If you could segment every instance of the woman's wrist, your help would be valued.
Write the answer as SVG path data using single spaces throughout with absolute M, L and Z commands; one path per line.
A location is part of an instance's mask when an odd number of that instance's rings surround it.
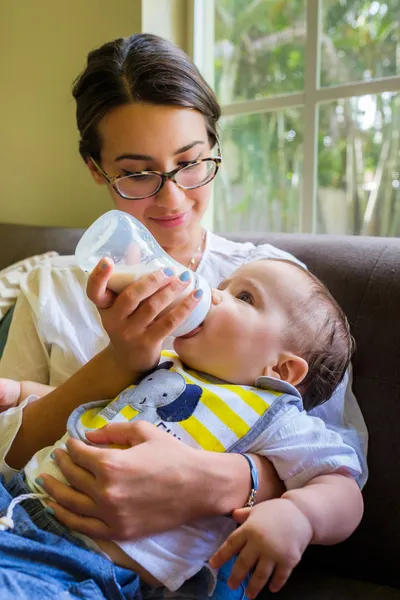
M 248 500 L 253 485 L 249 465 L 245 457 L 236 453 L 219 453 L 199 451 L 197 466 L 197 472 L 192 474 L 196 479 L 196 489 L 206 490 L 207 494 L 201 494 L 201 501 L 204 502 L 203 507 L 204 514 L 211 515 L 217 515 L 226 514 L 244 506 Z M 259 485 L 257 493 L 257 502 L 273 499 L 281 496 L 285 489 L 272 464 L 267 459 L 251 454 L 258 470 L 259 478 Z

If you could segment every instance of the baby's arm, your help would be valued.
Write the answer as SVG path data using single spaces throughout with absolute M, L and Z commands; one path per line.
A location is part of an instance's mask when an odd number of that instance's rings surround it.
M 10 379 L 0 379 L 0 412 L 1 412 L 18 405 L 28 397 L 32 395 L 39 397 L 42 397 L 54 390 L 54 387 L 44 384 L 27 381 L 20 382 Z
M 234 511 L 233 515 L 236 521 L 241 525 L 225 542 L 210 561 L 211 566 L 217 568 L 237 554 L 239 555 L 235 563 L 228 583 L 231 588 L 236 589 L 249 572 L 254 569 L 245 594 L 253 599 L 270 579 L 269 589 L 273 592 L 279 591 L 288 579 L 292 571 L 299 562 L 308 544 L 330 545 L 344 540 L 355 530 L 361 519 L 363 511 L 363 502 L 360 490 L 353 478 L 339 473 L 319 476 L 310 481 L 302 488 L 285 492 L 281 498 L 263 502 L 250 509 L 241 509 Z

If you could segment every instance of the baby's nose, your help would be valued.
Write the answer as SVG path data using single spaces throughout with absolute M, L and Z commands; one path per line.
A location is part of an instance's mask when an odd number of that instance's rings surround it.
M 212 304 L 216 306 L 217 305 L 222 301 L 222 295 L 221 291 L 215 288 L 213 288 L 212 291 Z

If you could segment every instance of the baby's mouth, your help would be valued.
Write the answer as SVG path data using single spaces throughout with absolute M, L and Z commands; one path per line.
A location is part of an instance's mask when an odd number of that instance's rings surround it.
M 180 336 L 179 335 L 180 339 L 187 339 L 192 337 L 196 335 L 201 329 L 203 325 L 203 323 L 200 324 L 200 325 L 188 333 L 184 335 Z

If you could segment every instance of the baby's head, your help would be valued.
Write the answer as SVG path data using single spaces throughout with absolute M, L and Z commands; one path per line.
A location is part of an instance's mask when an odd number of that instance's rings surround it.
M 232 383 L 244 385 L 254 385 L 259 376 L 269 376 L 286 381 L 297 387 L 303 396 L 305 406 L 308 410 L 328 399 L 342 379 L 351 359 L 353 343 L 346 317 L 327 289 L 317 278 L 295 263 L 282 260 L 266 259 L 252 262 L 239 268 L 213 292 L 212 306 L 202 326 L 189 337 L 176 338 L 174 346 L 177 353 L 186 365 Z

